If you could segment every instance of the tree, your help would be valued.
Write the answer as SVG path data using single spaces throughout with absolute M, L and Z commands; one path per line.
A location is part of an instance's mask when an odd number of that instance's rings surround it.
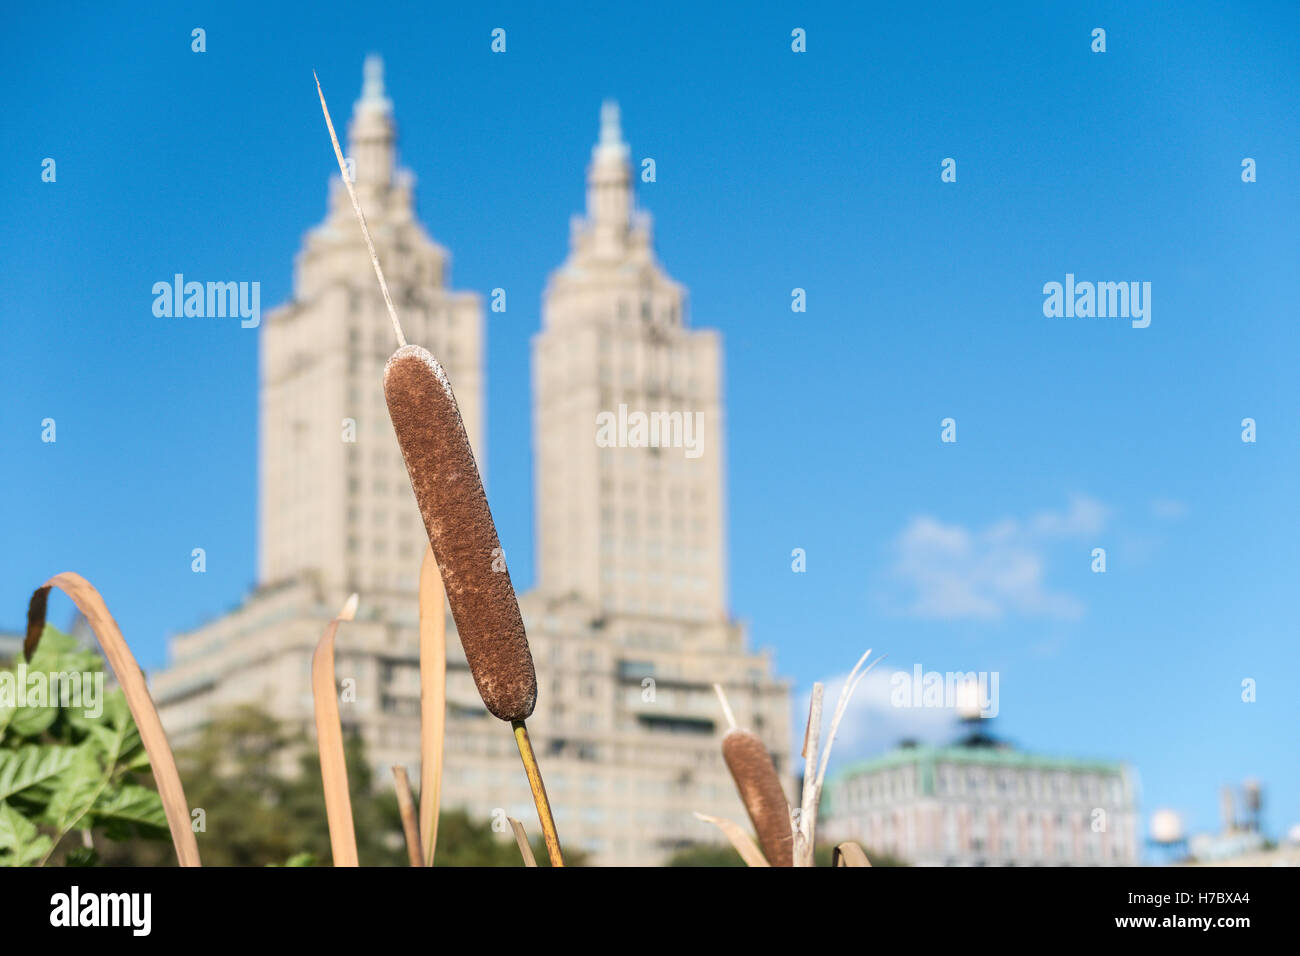
M 732 846 L 723 844 L 701 844 L 676 851 L 665 864 L 670 867 L 743 867 L 747 865 Z
M 193 746 L 177 751 L 177 761 L 191 810 L 201 810 L 205 829 L 197 834 L 204 865 L 299 866 L 328 865 L 332 859 L 317 748 L 306 732 L 285 726 L 255 706 L 241 706 L 217 718 L 204 729 Z M 360 737 L 345 737 L 345 752 L 359 861 L 365 866 L 406 866 L 408 860 L 396 800 L 390 788 L 377 789 Z M 477 824 L 461 809 L 441 812 L 435 861 L 436 866 L 520 866 L 523 862 L 513 839 L 502 839 L 487 822 Z M 175 860 L 151 845 L 135 842 L 121 848 L 104 862 L 120 865 L 167 865 Z M 533 842 L 538 865 L 547 865 L 540 835 Z M 586 856 L 566 848 L 566 863 L 581 865 Z
M 177 751 L 176 759 L 192 816 L 196 816 L 196 835 L 204 866 L 256 866 L 283 863 L 295 857 L 329 862 L 331 855 L 318 755 L 305 733 L 284 726 L 256 706 L 242 706 L 225 713 L 204 728 L 194 745 Z M 372 792 L 372 776 L 359 739 L 349 738 L 344 742 L 359 858 L 365 865 L 396 865 L 405 862 L 399 818 L 391 796 L 385 802 Z M 131 843 L 104 859 L 115 865 L 167 865 L 176 861 L 150 845 Z

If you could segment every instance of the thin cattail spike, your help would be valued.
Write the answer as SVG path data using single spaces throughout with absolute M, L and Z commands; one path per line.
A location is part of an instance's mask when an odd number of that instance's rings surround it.
M 365 218 L 358 201 L 349 176 L 346 164 L 326 103 L 318 78 L 313 71 L 323 112 L 344 184 L 359 222 L 400 348 L 407 344 L 402 331 L 378 258 Z
M 737 725 L 734 715 L 721 684 L 714 682 L 713 687 L 719 699 L 726 718 L 731 729 L 736 729 Z

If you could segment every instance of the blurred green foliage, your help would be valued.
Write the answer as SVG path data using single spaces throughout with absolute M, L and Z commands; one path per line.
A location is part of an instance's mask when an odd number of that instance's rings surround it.
M 30 663 L 19 659 L 0 669 L 0 866 L 44 865 L 55 861 L 75 866 L 94 865 L 106 844 L 129 840 L 142 845 L 168 840 L 167 823 L 159 796 L 152 786 L 148 758 L 122 691 L 105 687 L 103 661 L 98 654 L 81 648 L 74 639 L 46 625 Z
M 309 730 L 286 727 L 257 707 L 242 706 L 209 723 L 192 746 L 177 751 L 176 757 L 190 809 L 202 811 L 203 830 L 196 834 L 204 866 L 329 866 L 332 859 L 317 748 Z M 363 866 L 407 866 L 408 860 L 395 795 L 390 787 L 377 788 L 360 738 L 346 736 L 345 752 L 359 859 Z M 493 832 L 490 820 L 473 821 L 463 810 L 450 810 L 440 814 L 435 866 L 522 866 L 522 859 L 513 838 Z M 175 865 L 170 845 L 160 847 L 144 841 L 132 841 L 103 851 L 102 862 L 114 865 Z M 532 841 L 539 866 L 547 863 L 540 834 Z M 566 864 L 581 865 L 585 854 L 566 847 Z

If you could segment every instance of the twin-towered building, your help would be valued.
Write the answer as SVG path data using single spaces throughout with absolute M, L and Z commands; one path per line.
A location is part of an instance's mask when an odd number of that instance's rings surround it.
M 537 584 L 520 598 L 540 684 L 537 710 L 530 722 L 563 842 L 586 849 L 598 864 L 654 864 L 693 842 L 717 842 L 693 810 L 745 819 L 720 753 L 720 716 L 711 683 L 723 683 L 739 721 L 760 733 L 789 781 L 789 686 L 774 677 L 769 657 L 752 653 L 726 606 L 723 408 L 719 335 L 688 327 L 686 291 L 655 260 L 649 216 L 635 209 L 629 158 L 616 104 L 606 102 L 587 174 L 587 214 L 572 224 L 569 257 L 548 279 L 533 357 Z M 417 581 L 427 539 L 385 407 L 381 373 L 394 344 L 384 304 L 342 182 L 335 178 L 325 221 L 308 233 L 296 264 L 293 299 L 266 316 L 261 335 L 259 572 L 257 587 L 236 610 L 172 641 L 172 666 L 153 680 L 153 693 L 172 741 L 182 744 L 223 709 L 253 702 L 286 722 L 311 727 L 310 658 L 322 629 L 352 591 L 361 593 L 359 617 L 338 636 L 337 675 L 355 681 L 356 701 L 340 704 L 344 724 L 361 735 L 380 780 L 399 762 L 418 780 L 419 714 Z M 406 336 L 436 354 L 454 386 L 469 438 L 485 471 L 483 306 L 479 294 L 450 289 L 449 257 L 414 218 L 412 177 L 395 166 L 396 130 L 378 59 L 371 58 L 350 124 L 348 149 L 357 188 Z M 537 828 L 527 785 L 511 736 L 483 709 L 449 619 L 448 708 L 443 802 L 487 822 L 499 808 Z M 598 439 L 598 422 L 625 412 L 690 423 L 692 444 Z

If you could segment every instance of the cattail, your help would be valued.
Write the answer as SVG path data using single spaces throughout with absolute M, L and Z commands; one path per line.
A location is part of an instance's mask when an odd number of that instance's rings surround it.
M 753 732 L 733 728 L 724 736 L 722 744 L 723 756 L 753 825 L 765 857 L 771 867 L 793 867 L 793 835 L 790 808 L 775 767 L 763 742 Z
M 533 713 L 538 689 L 535 671 L 514 589 L 504 564 L 498 536 L 475 461 L 453 393 L 443 369 L 431 353 L 417 345 L 400 347 L 387 362 L 384 375 L 384 390 L 390 414 L 472 676 L 488 710 L 503 721 L 524 720 Z
M 366 221 L 355 193 L 318 79 L 317 92 L 341 174 L 359 223 L 399 346 L 386 365 L 384 377 L 385 397 L 434 555 L 441 571 L 446 595 L 477 687 L 489 712 L 510 723 L 529 781 L 552 866 L 564 866 L 551 808 L 525 723 L 536 703 L 536 676 L 522 620 L 479 473 L 450 384 L 441 366 L 427 350 L 406 343 Z

